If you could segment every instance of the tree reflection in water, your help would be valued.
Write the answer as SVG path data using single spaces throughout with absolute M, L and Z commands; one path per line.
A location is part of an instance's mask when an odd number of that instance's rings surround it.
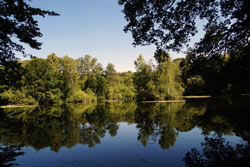
M 242 137 L 242 140 L 249 141 L 250 137 L 249 120 L 248 112 L 250 112 L 250 108 L 249 103 L 242 105 L 240 99 L 236 100 L 230 100 L 226 99 L 218 100 L 196 100 L 187 100 L 186 103 L 161 103 L 147 104 L 125 103 L 119 102 L 113 103 L 87 104 L 75 104 L 56 106 L 40 106 L 36 108 L 27 108 L 5 109 L 0 111 L 0 142 L 4 145 L 15 145 L 30 146 L 37 150 L 49 147 L 52 151 L 57 152 L 63 147 L 71 148 L 77 144 L 82 144 L 93 148 L 96 144 L 100 144 L 103 137 L 108 134 L 113 137 L 118 134 L 120 123 L 125 122 L 129 124 L 134 124 L 138 130 L 137 139 L 145 147 L 150 143 L 158 143 L 163 149 L 167 149 L 174 145 L 177 138 L 180 132 L 186 132 L 191 130 L 195 127 L 199 127 L 204 135 L 209 135 L 212 131 L 220 135 L 236 135 Z M 235 102 L 240 107 L 234 107 Z
M 11 167 L 18 166 L 18 163 L 11 163 L 16 160 L 16 156 L 17 157 L 24 154 L 24 153 L 19 146 L 6 146 L 0 145 L 0 166 L 3 167 Z
M 197 126 L 201 127 L 203 135 L 210 135 L 211 131 L 215 134 L 211 137 L 205 137 L 204 142 L 201 143 L 202 149 L 201 153 L 196 147 L 187 152 L 184 159 L 186 166 L 193 167 L 198 167 L 203 166 L 207 167 L 226 166 L 250 166 L 250 116 L 249 118 L 250 108 L 249 97 L 244 98 L 242 97 L 235 98 L 211 99 L 206 108 L 206 112 L 202 115 L 193 118 Z M 243 141 L 235 146 L 230 145 L 230 143 L 221 135 L 235 135 L 240 137 Z
M 166 149 L 174 145 L 176 138 L 178 135 L 179 131 L 187 131 L 193 128 L 195 125 L 192 119 L 195 115 L 202 115 L 205 111 L 205 107 L 195 107 L 189 104 L 181 103 L 169 103 L 142 104 L 138 105 L 134 103 L 104 103 L 96 105 L 75 105 L 51 106 L 47 107 L 43 106 L 31 109 L 18 108 L 14 109 L 6 109 L 0 113 L 1 114 L 0 131 L 0 142 L 6 145 L 13 144 L 20 144 L 26 146 L 31 146 L 37 150 L 48 147 L 57 153 L 63 145 L 70 148 L 79 143 L 93 147 L 97 144 L 101 143 L 101 140 L 108 132 L 112 137 L 116 136 L 119 128 L 119 123 L 126 122 L 129 124 L 135 124 L 138 129 L 138 141 L 142 143 L 145 147 L 152 138 L 154 142 L 158 142 L 162 148 Z
M 220 136 L 216 135 L 212 136 L 214 137 L 205 137 L 204 142 L 201 143 L 202 147 L 202 152 L 199 151 L 195 148 L 191 149 L 191 151 L 187 152 L 184 159 L 186 166 L 191 167 L 214 167 L 233 166 L 244 166 L 246 167 L 250 165 L 250 146 L 248 142 L 240 143 L 242 144 L 237 144 L 235 147 L 230 145 L 230 143 Z

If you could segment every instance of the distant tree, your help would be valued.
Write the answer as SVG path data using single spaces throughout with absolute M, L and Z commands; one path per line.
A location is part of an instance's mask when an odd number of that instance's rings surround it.
M 106 78 L 108 82 L 109 86 L 113 87 L 120 84 L 119 82 L 120 78 L 118 74 L 115 69 L 114 65 L 112 63 L 108 63 L 108 64 L 105 71 L 104 72 Z
M 76 64 L 75 60 L 67 56 L 63 56 L 65 57 L 61 58 L 62 69 L 62 73 L 64 77 L 66 86 L 67 89 L 68 87 L 68 91 L 67 94 L 70 93 L 68 94 L 73 94 L 76 89 L 78 82 L 78 78 Z
M 77 72 L 77 62 L 73 59 L 67 56 L 65 56 L 60 60 L 62 67 L 62 73 L 64 80 L 65 87 L 64 88 L 64 93 L 66 101 L 71 102 L 77 102 L 90 101 L 91 98 L 92 100 L 92 97 L 90 97 L 81 89 L 80 83 L 79 76 Z M 92 94 L 90 95 L 92 96 Z
M 119 75 L 116 71 L 114 65 L 112 63 L 108 63 L 108 64 L 105 71 L 105 75 L 107 82 L 106 96 L 106 99 L 111 100 L 115 100 L 122 99 L 122 91 L 121 93 L 122 86 L 120 80 L 121 82 L 121 79 Z
M 99 63 L 97 63 L 97 58 L 93 58 L 89 55 L 85 55 L 84 57 L 81 57 L 76 60 L 77 67 L 77 71 L 80 76 L 85 75 L 91 75 L 93 73 L 101 73 L 103 70 L 102 65 Z
M 57 73 L 58 77 L 61 77 L 62 75 L 62 69 L 63 71 L 62 66 L 61 59 L 58 57 L 57 57 L 55 53 L 53 53 L 47 56 L 47 61 L 52 67 L 54 72 Z
M 38 8 L 34 8 L 29 5 L 26 0 L 1 0 L 0 3 L 0 64 L 10 60 L 16 59 L 15 52 L 20 52 L 24 55 L 26 55 L 24 49 L 25 51 L 23 44 L 28 44 L 31 48 L 36 49 L 40 49 L 42 44 L 42 43 L 37 41 L 37 37 L 41 37 L 42 35 L 38 26 L 38 21 L 33 18 L 36 16 L 40 16 L 44 17 L 46 15 L 55 16 L 59 15 L 52 11 L 42 10 Z M 21 42 L 15 42 L 19 40 Z
M 114 65 L 112 63 L 108 63 L 107 68 L 106 66 L 105 74 L 107 75 L 111 75 L 116 73 L 116 71 Z
M 180 69 L 178 65 L 178 64 L 171 60 L 171 59 L 170 55 L 167 60 L 164 62 L 160 62 L 156 69 L 155 80 L 157 99 L 161 100 L 170 99 L 176 99 L 181 98 L 184 89 L 178 79 L 180 77 L 181 73 Z
M 133 83 L 133 79 L 134 73 L 133 73 L 130 71 L 121 73 L 120 74 L 122 84 L 122 88 L 121 89 L 124 101 L 125 100 L 132 100 L 134 99 L 136 94 L 135 87 Z
M 135 74 L 134 75 L 134 83 L 136 90 L 137 94 L 137 98 L 140 100 L 159 100 L 174 99 L 181 98 L 183 92 L 183 88 L 180 81 L 181 71 L 179 67 L 179 62 L 177 61 L 172 61 L 170 55 L 167 53 L 163 51 L 155 53 L 155 56 L 158 63 L 157 67 L 153 65 L 152 62 L 146 62 L 141 55 L 139 56 L 135 62 L 136 70 Z
M 155 94 L 154 96 L 155 91 L 154 76 L 154 71 L 152 62 L 146 62 L 141 54 L 139 56 L 135 62 L 134 62 L 136 70 L 133 80 L 136 91 L 138 101 L 139 100 L 154 100 L 155 98 Z
M 171 58 L 170 54 L 160 49 L 155 52 L 154 56 L 156 61 L 157 61 L 158 65 L 156 68 L 155 80 L 156 90 L 156 98 L 160 100 L 181 98 L 183 92 L 183 88 L 181 84 L 180 75 L 181 77 L 181 71 L 179 67 L 179 61 L 172 61 Z

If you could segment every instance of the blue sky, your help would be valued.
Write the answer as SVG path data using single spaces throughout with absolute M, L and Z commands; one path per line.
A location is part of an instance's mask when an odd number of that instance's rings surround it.
M 75 59 L 83 56 L 87 54 L 97 58 L 100 63 L 105 67 L 110 62 L 114 64 L 117 71 L 126 71 L 130 70 L 134 71 L 134 61 L 141 53 L 146 60 L 153 59 L 153 55 L 155 50 L 155 46 L 140 46 L 135 48 L 132 44 L 133 40 L 130 33 L 124 33 L 123 28 L 127 23 L 122 12 L 121 13 L 122 7 L 118 5 L 117 0 L 32 0 L 30 6 L 42 8 L 40 9 L 52 10 L 60 14 L 60 16 L 46 16 L 45 18 L 39 17 L 37 18 L 43 36 L 44 37 L 37 39 L 43 43 L 41 50 L 33 50 L 27 47 L 26 48 L 27 53 L 30 53 L 38 57 L 45 58 L 50 54 L 53 53 L 60 57 L 67 55 Z M 171 53 L 172 58 L 183 57 L 182 54 Z

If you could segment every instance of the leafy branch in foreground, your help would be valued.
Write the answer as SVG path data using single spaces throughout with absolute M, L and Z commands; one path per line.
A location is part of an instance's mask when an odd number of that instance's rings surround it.
M 21 52 L 26 57 L 25 49 L 22 44 L 28 44 L 31 48 L 36 49 L 40 49 L 42 44 L 42 43 L 37 41 L 36 37 L 41 37 L 42 35 L 38 26 L 38 21 L 34 19 L 34 16 L 40 16 L 45 17 L 45 15 L 55 16 L 60 15 L 52 11 L 44 10 L 38 8 L 34 8 L 29 5 L 25 0 L 1 0 L 0 3 L 0 64 L 10 60 L 16 59 L 15 52 Z
M 196 44 L 194 52 L 197 54 L 205 54 L 205 55 L 226 53 L 237 52 L 243 48 L 241 47 L 249 46 L 250 41 L 250 11 L 249 13 L 250 2 L 245 0 L 214 0 L 210 1 L 198 0 L 118 0 L 118 3 L 123 6 L 123 12 L 128 23 L 124 28 L 124 32 L 131 32 L 134 39 L 133 45 L 147 45 L 152 44 L 156 45 L 158 49 L 177 51 L 178 52 L 182 50 L 184 46 L 189 47 L 190 41 L 193 36 L 198 33 L 198 26 L 199 22 L 203 22 L 203 30 L 205 33 L 204 37 Z

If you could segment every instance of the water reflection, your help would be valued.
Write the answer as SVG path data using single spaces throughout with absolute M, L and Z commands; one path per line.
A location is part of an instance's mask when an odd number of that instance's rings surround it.
M 246 142 L 240 143 L 235 146 L 232 146 L 230 142 L 226 141 L 225 138 L 224 138 L 217 134 L 216 134 L 211 137 L 205 137 L 204 142 L 201 143 L 202 147 L 202 152 L 201 152 L 195 148 L 192 149 L 186 153 L 184 160 L 186 164 L 186 166 L 191 167 L 214 167 L 233 166 L 238 166 L 245 167 L 249 166 L 250 162 L 250 146 L 248 142 Z
M 37 150 L 48 147 L 50 147 L 53 151 L 58 152 L 63 145 L 70 148 L 78 143 L 87 145 L 91 147 L 101 143 L 101 139 L 108 133 L 112 136 L 116 136 L 118 131 L 120 122 L 126 122 L 130 124 L 135 124 L 138 129 L 138 139 L 145 147 L 149 140 L 158 141 L 158 142 L 162 148 L 166 149 L 173 145 L 175 141 L 179 131 L 186 131 L 192 129 L 195 125 L 192 119 L 194 116 L 203 115 L 205 111 L 205 107 L 194 107 L 184 103 L 176 103 L 164 104 L 162 103 L 137 105 L 134 103 L 103 103 L 98 105 L 76 105 L 50 106 L 41 106 L 31 109 L 18 108 L 14 109 L 5 109 L 1 114 L 1 120 L 0 139 L 2 143 L 6 145 L 13 144 L 20 144 L 26 146 L 31 146 Z
M 202 129 L 202 132 L 205 137 L 203 142 L 201 142 L 202 149 L 201 151 L 197 148 L 193 148 L 187 152 L 183 160 L 185 161 L 185 165 L 189 167 L 210 167 L 233 166 L 250 166 L 250 116 L 250 97 L 238 97 L 236 98 L 215 98 L 210 100 L 206 107 L 206 112 L 202 115 L 193 118 L 196 124 Z M 242 141 L 235 145 L 225 139 L 222 135 L 235 135 L 241 137 Z M 214 133 L 211 137 L 207 137 L 210 133 Z
M 168 149 L 169 147 L 174 145 L 177 136 L 179 131 L 187 131 L 191 129 L 195 126 L 194 121 L 193 123 L 192 118 L 198 115 L 203 115 L 205 111 L 205 106 L 198 106 L 195 108 L 189 103 L 172 103 L 166 104 L 159 103 L 155 104 L 146 104 L 140 105 L 137 109 L 135 113 L 136 114 L 134 122 L 135 122 L 139 131 L 138 135 L 138 139 L 145 147 L 149 140 L 158 141 L 159 145 L 164 149 Z
M 199 127 L 202 131 L 203 135 L 207 135 L 214 132 L 220 135 L 231 135 L 235 134 L 241 137 L 246 141 L 250 140 L 249 117 L 250 107 L 249 98 L 243 100 L 239 98 L 233 99 L 189 100 L 184 103 L 165 103 L 143 104 L 115 102 L 116 103 L 86 104 L 76 104 L 56 106 L 41 106 L 34 108 L 25 108 L 5 109 L 0 112 L 0 142 L 4 145 L 15 145 L 30 146 L 37 150 L 49 147 L 52 151 L 57 152 L 63 147 L 71 148 L 77 144 L 82 144 L 91 147 L 101 143 L 102 139 L 107 135 L 114 137 L 118 134 L 120 123 L 125 122 L 129 124 L 134 124 L 138 130 L 137 139 L 142 145 L 146 147 L 153 142 L 159 144 L 162 149 L 168 149 L 175 144 L 176 139 L 180 132 L 187 132 L 191 130 L 195 127 Z
M 12 162 L 15 161 L 17 157 L 24 154 L 24 153 L 25 152 L 21 151 L 21 147 L 19 146 L 6 146 L 0 145 L 0 166 L 3 167 L 12 167 L 20 165 L 17 163 Z
M 215 98 L 208 101 L 206 107 L 206 111 L 204 115 L 195 117 L 194 122 L 195 120 L 195 124 L 201 128 L 204 135 L 208 135 L 212 132 L 215 132 L 220 135 L 232 135 L 234 134 L 238 136 L 243 138 L 243 140 L 248 141 L 250 141 L 250 100 L 249 95 L 248 97 L 226 98 Z

